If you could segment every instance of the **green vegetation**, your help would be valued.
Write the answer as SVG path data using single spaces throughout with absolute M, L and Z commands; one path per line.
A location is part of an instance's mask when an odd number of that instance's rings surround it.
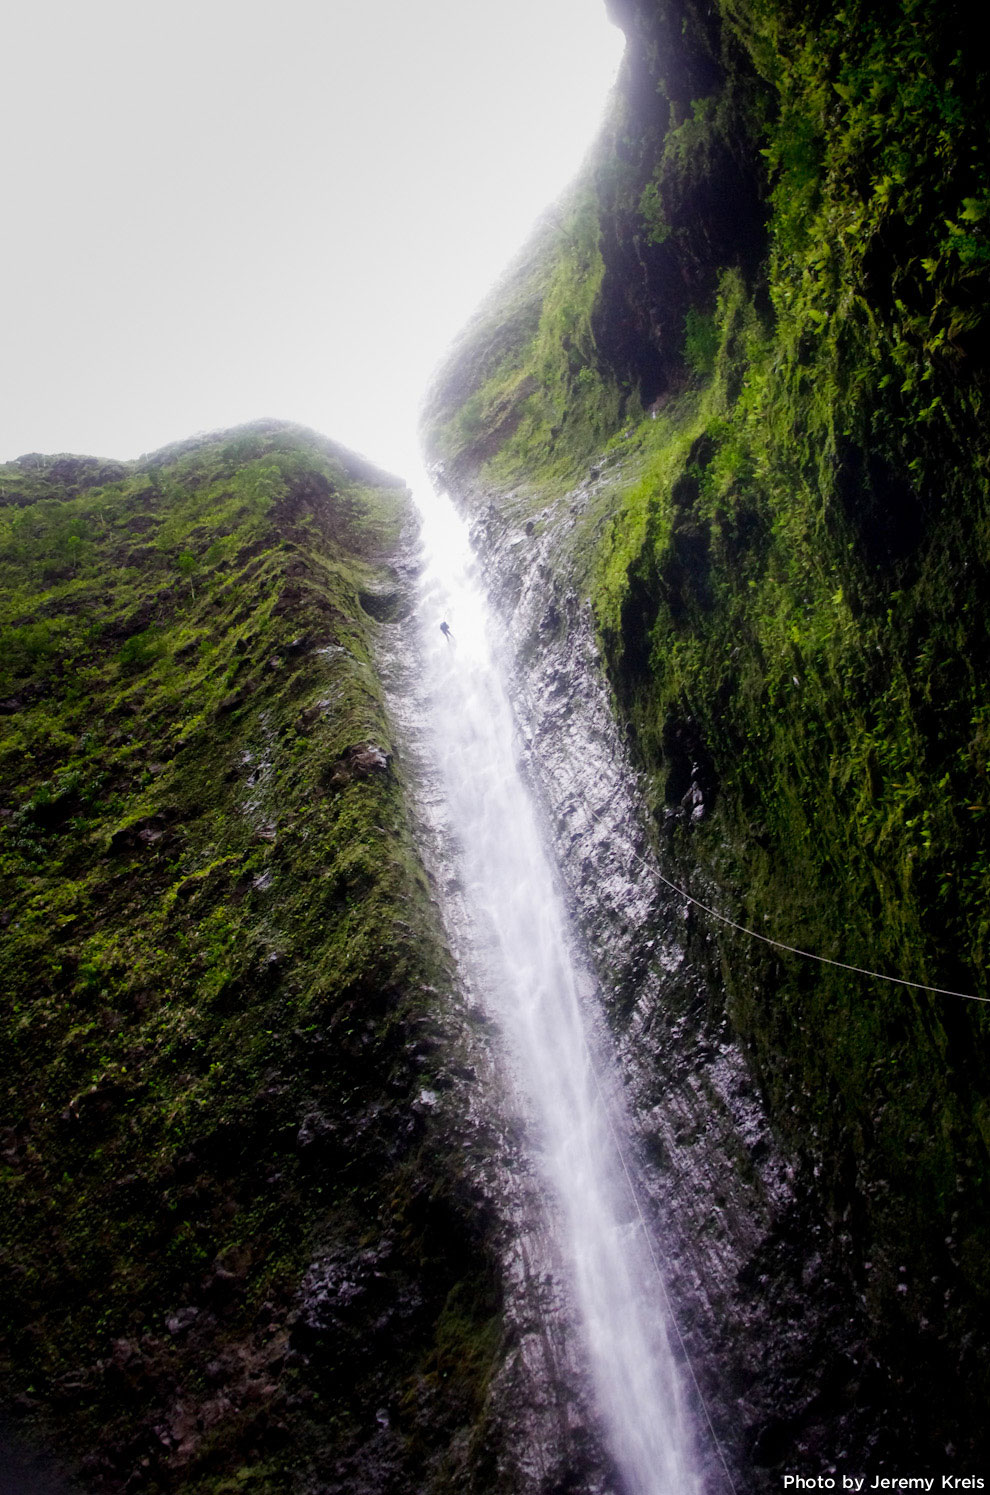
M 295 1489 L 306 1466 L 328 1470 L 368 1440 L 381 1406 L 393 1417 L 393 1456 L 412 1473 L 479 1411 L 498 1303 L 475 1209 L 461 1203 L 455 1123 L 409 1109 L 438 1062 L 420 1034 L 437 1021 L 449 970 L 409 831 L 371 649 L 377 613 L 401 611 L 401 590 L 390 566 L 406 516 L 402 487 L 319 437 L 286 426 L 263 425 L 180 446 L 128 466 L 32 457 L 0 469 L 0 855 L 4 1020 L 1 1038 L 3 1383 L 33 1425 L 87 1458 L 83 1471 L 102 1487 L 194 1491 Z M 338 1326 L 314 1324 L 300 1285 L 311 1262 L 329 1259 L 358 1280 L 362 1302 Z M 466 1345 L 461 1384 L 413 1395 L 456 1350 Z
M 509 441 L 482 419 L 468 444 L 454 439 L 458 390 L 487 411 L 502 372 L 454 387 L 444 375 L 428 410 L 431 443 L 486 498 L 513 484 L 506 515 L 567 503 L 593 461 L 603 473 L 559 561 L 592 602 L 611 684 L 650 778 L 661 855 L 676 877 L 743 924 L 805 949 L 903 977 L 985 996 L 990 935 L 988 618 L 990 547 L 985 338 L 990 272 L 984 57 L 965 9 L 928 3 L 795 7 L 780 0 L 726 0 L 709 16 L 687 3 L 632 8 L 633 60 L 592 174 L 597 226 L 579 270 L 567 238 L 543 250 L 542 286 L 583 273 L 569 300 L 585 320 L 567 330 L 576 365 L 556 371 L 559 425 L 518 423 Z M 990 1297 L 987 1008 L 821 969 L 716 928 L 730 1018 L 746 1042 L 781 1135 L 816 1168 L 837 1251 L 865 1297 L 880 1338 L 908 1377 L 932 1355 L 932 1426 L 968 1380 L 975 1408 L 987 1389 L 987 1360 L 968 1335 Z M 538 339 L 560 316 L 546 294 L 538 334 L 501 353 L 500 370 L 534 368 Z M 564 392 L 581 388 L 581 361 L 604 398 L 592 409 Z M 707 814 L 693 821 L 680 804 L 693 781 L 703 788 Z
M 507 313 L 498 301 L 480 314 L 480 325 L 467 334 L 467 366 L 461 375 L 476 384 L 466 399 L 446 403 L 444 390 L 438 390 L 436 455 L 456 467 L 466 453 L 491 457 L 492 473 L 506 484 L 525 477 L 535 468 L 566 474 L 609 432 L 618 420 L 620 402 L 597 372 L 595 336 L 590 322 L 604 267 L 597 245 L 597 221 L 593 196 L 585 190 L 562 206 L 551 222 L 557 227 L 521 265 Z
M 710 376 L 714 371 L 716 359 L 720 344 L 719 332 L 714 317 L 706 315 L 695 308 L 690 306 L 685 316 L 685 361 L 692 372 L 700 377 Z

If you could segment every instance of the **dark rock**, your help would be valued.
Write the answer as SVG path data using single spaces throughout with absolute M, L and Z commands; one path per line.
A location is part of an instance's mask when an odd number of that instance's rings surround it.
M 241 687 L 226 694 L 221 700 L 216 709 L 218 715 L 227 714 L 235 710 L 246 702 L 249 693 L 245 687 Z
M 165 1323 L 167 1330 L 172 1337 L 180 1336 L 189 1330 L 199 1317 L 200 1311 L 197 1307 L 190 1305 L 180 1309 L 166 1318 Z
M 336 1131 L 335 1125 L 321 1111 L 312 1111 L 305 1116 L 296 1137 L 296 1145 L 300 1152 L 323 1151 L 333 1143 Z
M 202 1285 L 202 1294 L 214 1304 L 228 1304 L 244 1287 L 243 1277 L 223 1266 L 218 1266 Z
M 396 623 L 408 615 L 410 604 L 408 593 L 396 588 L 373 591 L 366 589 L 359 591 L 359 601 L 364 611 L 381 623 Z
M 391 756 L 375 744 L 368 742 L 349 747 L 330 767 L 326 776 L 326 781 L 329 787 L 340 788 L 355 778 L 362 778 L 389 771 Z
M 123 1081 L 104 1079 L 73 1097 L 68 1106 L 60 1115 L 60 1120 L 66 1124 L 90 1125 L 105 1119 L 134 1092 L 133 1087 Z
M 376 772 L 386 772 L 389 766 L 390 756 L 374 744 L 369 743 L 347 750 L 347 756 L 349 764 L 358 776 L 366 776 Z
M 303 707 L 299 714 L 297 725 L 301 730 L 312 726 L 330 713 L 334 704 L 332 699 L 324 699 Z
M 292 1348 L 310 1347 L 321 1338 L 354 1318 L 355 1312 L 368 1291 L 365 1264 L 353 1258 L 349 1261 L 328 1259 L 312 1263 L 301 1284 L 299 1304 L 291 1335 Z
M 133 821 L 113 832 L 110 839 L 110 850 L 117 853 L 127 850 L 134 850 L 140 847 L 152 845 L 161 840 L 167 831 L 169 816 L 162 812 Z

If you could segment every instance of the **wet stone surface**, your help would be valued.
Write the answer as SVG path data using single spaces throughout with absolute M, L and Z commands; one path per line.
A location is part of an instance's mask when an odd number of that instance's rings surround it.
M 484 972 L 477 962 L 477 933 L 456 868 L 456 830 L 452 827 L 428 741 L 428 708 L 416 626 L 412 623 L 387 639 L 383 671 L 397 741 L 396 770 L 408 780 L 416 807 L 416 838 L 451 945 L 459 963 L 459 981 L 442 1039 L 445 1082 L 422 1087 L 411 1103 L 412 1113 L 438 1121 L 456 1114 L 463 1145 L 463 1181 L 488 1216 L 487 1238 L 498 1259 L 502 1336 L 487 1389 L 485 1407 L 460 1473 L 466 1490 L 518 1491 L 527 1495 L 619 1495 L 588 1390 L 584 1353 L 574 1327 L 574 1312 L 542 1181 L 534 1166 L 529 1117 L 521 1115 L 511 1091 L 511 1065 L 502 1034 L 486 1000 Z M 411 573 L 420 565 L 415 545 L 406 562 Z
M 810 1165 L 784 1154 L 771 1129 L 742 1044 L 725 1015 L 714 940 L 688 902 L 664 885 L 645 828 L 645 794 L 611 709 L 589 610 L 565 584 L 564 538 L 587 495 L 580 490 L 532 524 L 515 527 L 494 505 L 472 496 L 473 532 L 490 598 L 501 625 L 526 773 L 543 808 L 545 829 L 556 852 L 581 951 L 599 978 L 602 1008 L 597 1017 L 602 1083 L 622 1093 L 631 1119 L 627 1155 L 671 1303 L 711 1491 L 728 1488 L 723 1456 L 738 1487 L 754 1493 L 779 1489 L 780 1471 L 800 1466 L 826 1467 L 844 1452 L 877 1468 L 911 1436 L 894 1387 L 876 1356 L 850 1283 L 843 1278 L 833 1232 L 816 1194 Z M 700 764 L 669 813 L 701 819 L 711 792 Z

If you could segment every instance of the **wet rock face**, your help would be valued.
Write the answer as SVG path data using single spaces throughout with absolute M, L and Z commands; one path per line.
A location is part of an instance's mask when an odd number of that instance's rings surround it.
M 471 1439 L 449 1454 L 449 1470 L 472 1495 L 490 1491 L 511 1495 L 615 1495 L 616 1484 L 589 1394 L 584 1352 L 574 1325 L 574 1310 L 541 1175 L 534 1164 L 528 1120 L 509 1097 L 511 1064 L 496 1023 L 483 1002 L 486 978 L 474 918 L 454 869 L 457 840 L 428 734 L 429 686 L 417 650 L 415 627 L 392 632 L 383 642 L 382 663 L 390 710 L 397 737 L 396 769 L 411 784 L 415 805 L 417 842 L 458 968 L 458 981 L 445 1022 L 425 1033 L 416 1048 L 440 1056 L 442 1067 L 414 1096 L 409 1109 L 446 1137 L 455 1131 L 463 1165 L 459 1188 L 492 1259 L 498 1297 L 499 1337 L 490 1348 L 483 1403 L 476 1416 Z M 335 1325 L 346 1334 L 347 1318 L 361 1304 L 378 1306 L 392 1266 L 388 1255 L 373 1245 L 347 1261 L 332 1256 L 315 1259 L 304 1282 L 293 1333 L 303 1353 L 319 1358 Z M 391 1298 L 384 1312 L 384 1349 L 387 1354 L 389 1316 L 415 1315 L 425 1281 L 420 1277 Z M 308 1130 L 320 1132 L 314 1118 Z
M 834 1451 L 884 1446 L 935 1470 L 986 1461 L 987 1354 L 988 1238 L 986 959 L 985 753 L 974 751 L 975 661 L 986 657 L 985 362 L 970 357 L 979 332 L 947 333 L 946 360 L 912 341 L 915 324 L 964 326 L 990 298 L 968 283 L 957 299 L 949 204 L 972 199 L 985 124 L 983 52 L 962 47 L 940 8 L 751 6 L 666 0 L 612 0 L 629 42 L 616 104 L 568 225 L 521 260 L 439 377 L 426 416 L 427 439 L 454 487 L 487 480 L 496 491 L 467 492 L 497 598 L 510 635 L 522 721 L 573 899 L 600 970 L 631 1087 L 678 1213 L 712 1189 L 691 1226 L 675 1218 L 669 1237 L 722 1281 L 741 1346 L 769 1342 L 777 1368 L 757 1390 L 733 1344 L 715 1351 L 748 1400 L 740 1442 L 769 1467 L 832 1422 Z M 645 794 L 665 871 L 681 867 L 695 896 L 754 930 L 894 978 L 896 985 L 818 968 L 699 916 L 626 851 L 628 766 L 599 700 L 601 671 L 577 596 L 594 595 L 610 690 L 649 777 Z M 567 265 L 584 212 L 593 213 L 581 356 L 552 370 L 542 350 L 574 341 L 546 287 Z M 885 161 L 911 160 L 917 186 L 893 202 L 861 192 Z M 810 1332 L 790 1329 L 802 1295 L 838 1324 L 823 1366 Z M 502 415 L 535 370 L 547 400 L 531 400 L 513 441 L 500 437 Z M 856 109 L 818 107 L 853 81 L 853 97 L 891 100 L 862 135 Z M 917 54 L 943 83 L 905 110 Z M 922 252 L 929 286 L 906 301 L 893 291 Z M 592 504 L 587 484 L 537 512 L 570 473 L 591 462 Z M 772 1122 L 792 1158 L 755 1136 L 748 1116 Z M 916 145 L 944 129 L 954 145 L 943 163 Z M 859 226 L 852 246 L 829 231 L 849 213 Z M 909 979 L 939 982 L 929 997 L 902 986 Z M 899 1380 L 893 1398 L 870 1354 Z M 565 543 L 568 512 L 588 507 Z M 823 242 L 836 266 L 818 275 Z M 951 94 L 953 123 L 934 118 Z M 866 1319 L 873 1351 L 858 1348 Z
M 644 793 L 612 714 L 589 614 L 561 579 L 560 542 L 586 495 L 580 490 L 534 525 L 515 529 L 474 494 L 475 532 L 489 592 L 502 620 L 526 769 L 541 803 L 584 948 L 596 971 L 632 1119 L 635 1163 L 694 1387 L 698 1425 L 711 1421 L 723 1454 L 704 1430 L 711 1488 L 725 1482 L 721 1455 L 746 1491 L 778 1490 L 780 1471 L 808 1461 L 823 1468 L 843 1450 L 872 1466 L 911 1445 L 910 1411 L 902 1408 L 867 1336 L 865 1320 L 842 1269 L 810 1168 L 785 1155 L 772 1132 L 742 1044 L 727 1022 L 714 939 L 690 904 L 665 882 L 644 830 Z M 685 727 L 679 736 L 681 775 L 660 814 L 688 820 L 706 815 L 718 790 L 709 766 Z

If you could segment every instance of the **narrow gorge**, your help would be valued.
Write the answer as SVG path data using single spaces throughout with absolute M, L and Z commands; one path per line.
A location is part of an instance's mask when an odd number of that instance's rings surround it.
M 787 0 L 607 0 L 628 44 L 605 124 L 583 170 L 458 339 L 427 394 L 421 431 L 429 474 L 390 475 L 322 435 L 275 419 L 197 437 L 131 462 L 32 453 L 0 468 L 0 1164 L 0 1492 L 190 1495 L 764 1495 L 790 1488 L 990 1488 L 988 1323 L 990 619 L 986 330 L 990 267 L 985 64 L 970 8 L 924 0 L 798 7 Z

